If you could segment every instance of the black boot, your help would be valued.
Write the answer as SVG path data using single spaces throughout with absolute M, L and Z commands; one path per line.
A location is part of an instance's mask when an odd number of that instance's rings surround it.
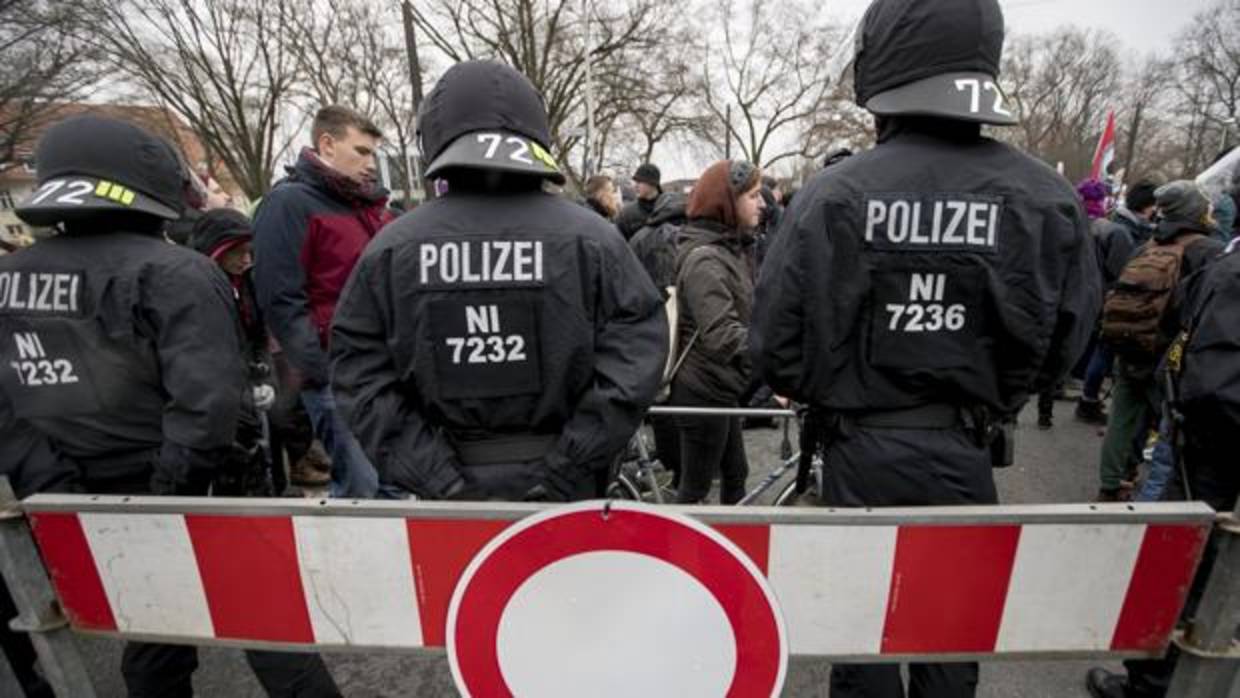
M 1083 398 L 1078 401 L 1075 413 L 1077 419 L 1087 423 L 1102 426 L 1106 426 L 1108 417 L 1101 401 L 1097 400 L 1088 400 Z
M 1090 695 L 1094 698 L 1126 698 L 1127 675 L 1114 673 L 1096 666 L 1088 671 L 1085 682 Z

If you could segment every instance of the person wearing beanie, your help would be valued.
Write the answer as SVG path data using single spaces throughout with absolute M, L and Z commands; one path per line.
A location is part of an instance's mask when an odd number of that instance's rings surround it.
M 1013 126 L 1018 120 L 999 83 L 1005 24 L 999 0 L 873 0 L 857 29 L 853 82 L 857 103 L 875 115 L 876 145 L 813 174 L 790 205 L 760 272 L 750 337 L 755 373 L 776 392 L 809 407 L 802 439 L 808 467 L 820 455 L 820 477 L 798 477 L 803 500 L 824 506 L 891 507 L 987 505 L 999 502 L 992 468 L 1013 464 L 1017 415 L 1033 396 L 1061 380 L 1083 354 L 1101 298 L 1089 223 L 1071 185 L 1053 169 L 982 131 L 982 125 Z M 979 675 L 977 663 L 911 663 L 905 678 L 899 664 L 839 664 L 831 666 L 831 698 L 966 698 L 976 695 Z M 939 562 L 972 574 L 970 555 L 955 556 L 945 549 Z M 944 608 L 943 621 L 951 626 L 960 613 Z
M 656 208 L 659 199 L 663 192 L 661 186 L 661 173 L 658 167 L 651 163 L 643 163 L 636 170 L 632 178 L 636 192 L 636 199 L 625 205 L 617 219 L 617 225 L 626 240 L 631 239 L 633 235 L 645 225 L 647 220 Z
M 1093 226 L 1096 254 L 1103 282 L 1103 291 L 1112 287 L 1134 252 L 1152 237 L 1155 206 L 1154 193 L 1159 184 L 1149 180 L 1142 180 L 1128 187 L 1122 204 L 1116 208 L 1109 219 L 1097 219 Z M 1101 400 L 1101 390 L 1104 379 L 1113 372 L 1114 355 L 1105 344 L 1095 341 L 1086 367 L 1081 396 L 1074 414 L 1078 420 L 1105 427 L 1108 417 Z
M 1201 288 L 1206 285 L 1225 245 L 1213 236 L 1214 226 L 1209 198 L 1194 181 L 1177 180 L 1157 188 L 1154 192 L 1158 221 L 1152 239 L 1139 250 L 1135 259 L 1153 248 L 1175 245 L 1183 246 L 1176 287 L 1159 323 L 1163 346 L 1169 346 L 1183 331 L 1199 329 L 1188 327 L 1190 318 L 1201 312 L 1190 307 L 1204 296 Z M 1116 362 L 1116 376 L 1111 413 L 1102 451 L 1100 501 L 1115 500 L 1120 472 L 1140 459 L 1140 445 L 1153 422 L 1161 400 L 1159 364 L 1163 356 L 1142 360 L 1119 353 Z M 1166 695 L 1179 653 L 1173 649 L 1163 658 L 1125 661 L 1126 673 L 1116 673 L 1098 666 L 1087 672 L 1086 685 L 1093 698 L 1118 698 Z M 1219 493 L 1199 491 L 1194 464 L 1210 462 L 1201 454 L 1219 452 L 1215 446 L 1203 450 L 1200 435 L 1189 430 L 1184 456 L 1194 495 L 1216 506 L 1234 506 L 1234 490 L 1223 503 L 1210 496 Z M 1165 442 L 1169 424 L 1161 421 L 1160 444 L 1156 445 L 1148 479 L 1169 488 L 1175 479 L 1174 458 Z M 1210 377 L 1181 375 L 1181 398 L 1188 398 L 1211 380 L 1219 380 L 1221 373 Z M 1184 360 L 1184 367 L 1198 366 L 1203 354 L 1190 337 Z M 1212 474 L 1203 479 L 1218 487 L 1226 478 L 1214 479 Z M 1213 419 L 1219 415 L 1217 402 L 1208 409 Z M 1214 337 L 1212 349 L 1225 346 Z M 1184 613 L 1192 613 L 1193 601 Z M 1210 420 L 1193 424 L 1208 424 Z
M 1143 437 L 1156 422 L 1160 397 L 1156 368 L 1162 356 L 1120 351 L 1111 346 L 1116 355 L 1111 410 L 1100 455 L 1100 474 L 1099 501 L 1120 501 L 1130 497 L 1132 476 L 1142 459 Z M 1132 261 L 1157 252 L 1157 248 L 1177 245 L 1183 247 L 1178 272 L 1178 287 L 1162 314 L 1159 324 L 1160 346 L 1169 347 L 1183 324 L 1181 311 L 1184 282 L 1205 269 L 1224 248 L 1223 243 L 1214 238 L 1209 199 L 1193 181 L 1178 180 L 1157 188 L 1153 193 L 1159 220 L 1150 239 L 1137 250 Z
M 670 404 L 678 406 L 714 407 L 737 407 L 750 390 L 749 326 L 753 308 L 753 288 L 749 249 L 764 208 L 759 168 L 745 161 L 719 161 L 704 170 L 687 202 L 687 222 L 679 237 L 676 283 L 680 309 L 679 349 L 684 357 L 672 381 Z M 708 496 L 714 476 L 721 475 L 721 503 L 736 504 L 744 495 L 748 469 L 740 418 L 695 416 L 680 418 L 681 472 L 677 502 L 696 505 Z

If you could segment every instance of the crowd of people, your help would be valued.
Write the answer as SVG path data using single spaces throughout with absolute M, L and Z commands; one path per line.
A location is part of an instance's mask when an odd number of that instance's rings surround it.
M 0 466 L 22 496 L 37 492 L 269 496 L 325 486 L 334 497 L 563 502 L 599 496 L 633 433 L 648 419 L 680 504 L 707 502 L 718 478 L 720 503 L 740 502 L 749 472 L 740 418 L 723 416 L 646 417 L 652 403 L 715 409 L 757 404 L 800 405 L 810 446 L 825 459 L 822 505 L 873 506 L 998 503 L 992 468 L 1011 464 L 1014 416 L 1036 395 L 1040 427 L 1052 428 L 1055 393 L 1072 374 L 1082 382 L 1076 417 L 1107 426 L 1099 464 L 1099 501 L 1195 497 L 1221 509 L 1234 505 L 1240 477 L 1219 459 L 1240 420 L 1240 339 L 1228 297 L 1236 281 L 1235 185 L 1212 198 L 1192 181 L 1070 184 L 1052 169 L 981 133 L 981 126 L 1015 123 L 1000 101 L 970 99 L 960 84 L 994 85 L 1003 45 L 1002 15 L 995 0 L 876 1 L 866 16 L 855 70 L 857 102 L 874 113 L 878 146 L 863 153 L 838 152 L 794 195 L 752 163 L 728 159 L 706 166 L 688 193 L 664 192 L 659 167 L 643 162 L 631 175 L 635 198 L 624 204 L 617 181 L 602 174 L 584 181 L 580 203 L 563 194 L 542 98 L 523 75 L 499 63 L 472 60 L 449 68 L 427 97 L 417 123 L 426 174 L 438 194 L 398 217 L 375 180 L 380 129 L 348 106 L 326 106 L 317 113 L 298 159 L 247 216 L 192 174 L 172 146 L 136 126 L 97 116 L 74 117 L 49 129 L 35 153 L 39 187 L 17 214 L 48 232 L 35 244 L 0 257 Z M 122 666 L 131 695 L 192 696 L 193 648 L 132 642 Z M 271 696 L 330 696 L 341 694 L 318 655 L 253 651 L 246 656 Z M 839 664 L 832 668 L 832 696 L 903 696 L 899 666 Z M 1128 675 L 1091 672 L 1090 690 L 1103 697 L 1162 695 L 1173 660 L 1132 664 Z M 913 696 L 972 696 L 978 682 L 976 663 L 910 666 Z M 32 696 L 42 690 L 27 658 L 22 671 Z M 1149 471 L 1138 491 L 1136 473 L 1152 442 Z M 929 40 L 908 46 L 909 26 Z

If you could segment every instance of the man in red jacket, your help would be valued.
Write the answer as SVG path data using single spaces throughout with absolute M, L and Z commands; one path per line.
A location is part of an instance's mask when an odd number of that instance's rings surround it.
M 313 147 L 303 149 L 296 164 L 288 169 L 288 175 L 266 196 L 255 216 L 255 279 L 259 300 L 272 332 L 301 378 L 302 400 L 314 426 L 315 433 L 332 457 L 331 495 L 339 497 L 374 497 L 378 486 L 376 473 L 345 424 L 338 418 L 329 384 L 327 346 L 331 322 L 340 293 L 367 244 L 392 217 L 386 208 L 387 193 L 376 181 L 376 154 L 382 134 L 372 122 L 347 107 L 329 106 L 318 111 L 311 129 Z

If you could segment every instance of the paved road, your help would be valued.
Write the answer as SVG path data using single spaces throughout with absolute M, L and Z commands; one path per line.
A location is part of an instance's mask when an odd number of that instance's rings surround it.
M 1028 409 L 1021 417 L 1017 445 L 1017 464 L 996 473 L 1002 500 L 1008 503 L 1056 503 L 1089 501 L 1096 489 L 1095 467 L 1100 441 L 1098 430 L 1071 419 L 1072 403 L 1059 402 L 1055 429 L 1040 432 L 1034 425 L 1034 412 Z M 329 654 L 327 662 L 346 696 L 352 698 L 426 696 L 451 696 L 454 692 L 445 659 L 408 655 Z M 986 698 L 1078 698 L 1088 696 L 1082 684 L 1085 671 L 1093 662 L 997 662 L 983 665 L 979 696 Z M 195 678 L 198 695 L 209 697 L 246 698 L 264 696 L 246 665 L 240 650 L 210 649 L 201 652 L 201 666 Z M 101 696 L 123 696 L 119 673 L 119 643 L 107 640 L 81 639 Z M 786 686 L 785 696 L 827 696 L 826 681 L 829 667 L 821 662 L 793 661 Z M 772 463 L 778 454 L 779 434 L 777 430 L 748 430 L 747 439 L 755 482 L 763 472 L 760 463 Z

